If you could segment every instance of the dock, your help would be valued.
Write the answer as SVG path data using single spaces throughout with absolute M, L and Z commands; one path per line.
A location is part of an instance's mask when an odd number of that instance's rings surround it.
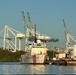
M 67 65 L 67 62 L 63 60 L 48 60 L 50 61 L 45 61 L 45 64 L 57 65 Z
M 76 61 L 67 61 L 67 65 L 72 65 L 76 66 Z
M 56 65 L 68 65 L 66 66 L 71 65 L 72 65 L 76 66 L 76 61 L 72 60 L 67 61 L 65 60 L 52 60 L 44 62 L 47 64 Z

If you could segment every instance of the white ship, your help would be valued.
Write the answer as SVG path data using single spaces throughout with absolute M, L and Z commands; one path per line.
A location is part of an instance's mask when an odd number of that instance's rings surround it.
M 24 12 L 22 11 L 23 18 L 23 22 L 25 27 L 25 31 L 26 45 L 25 49 L 26 53 L 23 55 L 21 55 L 21 63 L 34 63 L 32 64 L 36 63 L 34 64 L 40 63 L 44 63 L 46 59 L 47 53 L 48 48 L 46 46 L 46 42 L 50 40 L 50 37 L 37 31 L 36 28 L 36 24 L 34 29 L 30 24 L 30 26 L 26 26 L 25 15 L 24 17 Z M 30 20 L 29 13 L 26 14 L 28 14 L 28 18 L 29 24 L 31 23 Z
M 42 44 L 35 43 L 35 45 L 29 45 L 27 48 L 27 53 L 24 54 L 26 55 L 22 55 L 21 58 L 21 63 L 44 63 L 44 62 L 46 59 L 48 47 L 47 49 L 45 45 L 44 47 Z

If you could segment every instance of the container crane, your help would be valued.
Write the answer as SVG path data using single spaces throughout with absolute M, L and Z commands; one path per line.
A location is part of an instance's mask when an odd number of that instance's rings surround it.
M 31 23 L 29 13 L 28 14 L 28 25 L 26 25 L 26 20 L 24 15 L 24 11 L 22 11 L 22 15 L 24 27 L 25 35 L 26 43 L 30 43 L 33 42 L 29 40 L 33 40 L 33 35 L 32 37 L 33 32 L 32 31 L 33 29 L 30 24 L 31 24 L 30 21 Z
M 28 28 L 31 30 L 33 28 L 32 23 L 30 17 L 29 12 L 27 12 L 28 22 Z
M 49 41 L 51 38 L 49 36 L 45 35 L 45 34 L 41 33 L 40 32 L 36 30 L 36 33 L 35 33 L 35 28 L 32 26 L 32 22 L 31 22 L 30 16 L 29 16 L 29 12 L 27 12 L 27 17 L 28 17 L 28 25 L 26 26 L 25 16 L 24 16 L 24 12 L 22 11 L 23 23 L 24 23 L 25 31 L 26 32 L 26 41 L 27 43 L 33 43 L 35 41 L 35 36 L 37 36 L 37 40 L 40 40 L 40 41 Z M 35 35 L 36 34 L 36 35 Z
M 75 42 L 76 42 L 76 37 L 68 33 L 68 31 L 64 20 L 63 18 L 64 30 L 66 38 L 66 50 L 68 46 L 69 47 L 71 44 L 70 38 L 71 39 Z
M 66 25 L 64 20 L 63 18 L 64 30 L 66 38 L 66 53 L 74 59 L 75 58 L 76 60 L 76 37 L 68 33 Z M 71 43 L 73 40 L 73 44 Z
M 66 41 L 66 49 L 67 51 L 67 47 L 70 43 L 70 40 L 68 32 L 65 21 L 63 18 L 64 30 Z
M 26 36 L 26 20 L 24 15 L 24 11 L 22 11 L 22 15 L 24 27 L 25 34 Z

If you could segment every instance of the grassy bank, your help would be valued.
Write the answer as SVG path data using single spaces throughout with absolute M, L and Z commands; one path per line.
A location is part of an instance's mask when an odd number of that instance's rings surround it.
M 0 50 L 0 61 L 3 62 L 4 61 L 5 62 L 9 62 L 20 61 L 20 56 L 26 52 L 22 51 L 12 52 L 5 50 Z
M 0 50 L 0 62 L 13 62 L 20 61 L 21 55 L 26 54 L 24 53 L 26 52 L 22 51 L 11 52 L 7 50 Z M 47 55 L 50 57 L 48 58 L 53 58 L 53 57 L 56 53 L 57 52 L 49 51 L 48 50 Z

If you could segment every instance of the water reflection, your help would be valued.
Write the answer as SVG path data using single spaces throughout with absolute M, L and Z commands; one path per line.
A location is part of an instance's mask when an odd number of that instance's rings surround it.
M 6 75 L 20 74 L 18 75 L 27 74 L 25 75 L 30 74 L 30 75 L 41 74 L 45 75 L 48 74 L 59 74 L 63 75 L 64 74 L 69 74 L 67 75 L 72 74 L 76 74 L 76 66 L 65 66 L 51 65 L 38 65 L 26 64 L 22 64 L 15 62 L 16 63 L 10 62 L 12 63 L 8 63 L 4 62 L 6 63 L 1 64 L 3 63 L 0 64 L 0 74 L 4 74 L 2 75 L 6 74 L 4 75 L 8 74 Z
M 8 73 L 9 71 L 8 72 L 9 68 L 8 65 L 3 65 L 2 70 L 4 73 Z
M 45 67 L 47 66 L 43 65 L 31 65 L 31 69 L 30 67 L 31 71 L 31 74 L 41 74 L 45 73 Z

